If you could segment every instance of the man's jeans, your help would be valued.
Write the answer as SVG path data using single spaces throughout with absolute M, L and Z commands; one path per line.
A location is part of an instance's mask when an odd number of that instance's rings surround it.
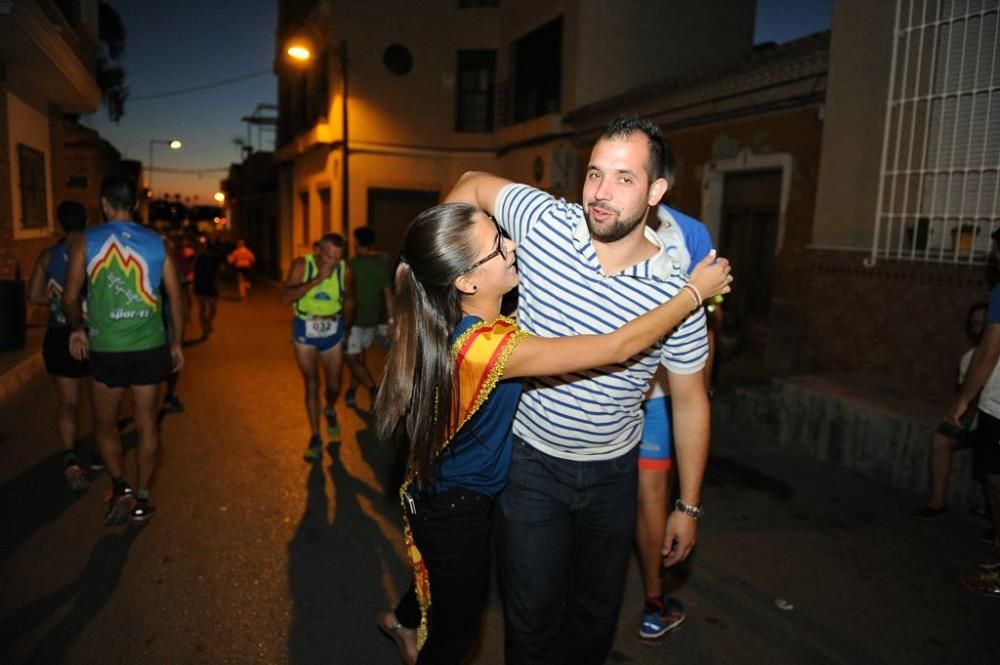
M 580 665 L 603 663 L 613 641 L 631 549 L 636 511 L 638 447 L 614 460 L 581 462 L 563 460 L 544 454 L 515 437 L 510 479 L 498 502 L 498 528 L 497 541 L 501 588 L 504 600 L 506 665 L 569 663 Z

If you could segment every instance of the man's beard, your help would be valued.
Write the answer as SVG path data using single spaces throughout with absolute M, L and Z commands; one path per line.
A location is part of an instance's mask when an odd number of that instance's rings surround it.
M 624 238 L 645 220 L 645 210 L 632 219 L 624 219 L 618 218 L 612 223 L 599 231 L 591 217 L 590 208 L 589 206 L 585 217 L 592 239 L 605 243 L 610 243 Z

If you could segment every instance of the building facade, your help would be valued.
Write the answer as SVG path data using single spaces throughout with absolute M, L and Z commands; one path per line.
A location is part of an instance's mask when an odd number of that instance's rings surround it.
M 969 346 L 963 324 L 970 305 L 987 300 L 989 286 L 984 274 L 992 232 L 1000 227 L 1000 46 L 997 1 L 961 2 L 837 0 L 834 4 L 830 65 L 814 223 L 803 279 L 804 365 L 819 371 L 846 375 L 888 391 L 949 399 L 955 383 L 958 357 Z
M 95 141 L 96 137 L 82 137 L 65 123 L 62 115 L 92 112 L 100 105 L 101 95 L 95 79 L 98 42 L 98 0 L 55 1 L 51 0 L 10 0 L 0 3 L 0 279 L 11 279 L 17 274 L 27 275 L 36 257 L 56 237 L 55 206 L 61 196 L 92 185 L 85 165 L 82 173 L 70 173 L 62 158 L 64 144 L 71 144 L 70 154 L 80 154 L 80 141 Z M 101 146 L 98 152 L 105 155 L 107 146 Z
M 433 0 L 421 4 L 418 14 L 406 0 L 365 3 L 331 0 L 281 0 L 275 65 L 279 78 L 279 120 L 276 156 L 279 170 L 279 230 L 282 266 L 308 250 L 321 233 L 333 231 L 349 236 L 351 229 L 367 225 L 375 229 L 380 247 L 391 253 L 398 249 L 403 230 L 416 214 L 439 201 L 466 170 L 486 170 L 541 187 L 576 201 L 581 185 L 580 150 L 590 132 L 577 130 L 564 120 L 571 111 L 668 76 L 681 76 L 738 62 L 752 48 L 754 2 L 700 2 L 695 0 L 627 1 L 616 3 L 613 13 L 599 0 L 561 0 L 542 4 L 521 0 L 479 1 Z M 303 64 L 284 57 L 286 47 L 295 43 L 307 44 L 314 56 Z

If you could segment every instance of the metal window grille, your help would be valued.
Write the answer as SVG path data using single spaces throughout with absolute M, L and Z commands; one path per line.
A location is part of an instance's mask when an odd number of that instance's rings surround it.
M 990 235 L 1000 227 L 1000 49 L 1000 0 L 897 0 L 893 48 L 871 264 L 881 257 L 926 262 L 984 264 L 990 249 Z
M 21 229 L 45 229 L 48 225 L 46 198 L 45 163 L 44 153 L 23 144 L 18 144 L 19 185 L 21 201 Z

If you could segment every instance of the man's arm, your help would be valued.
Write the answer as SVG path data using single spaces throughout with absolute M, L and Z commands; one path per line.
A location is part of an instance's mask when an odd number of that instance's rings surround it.
M 350 328 L 353 324 L 355 313 L 355 299 L 353 274 L 349 267 L 345 263 L 344 270 L 344 288 L 343 311 L 344 329 Z
M 393 290 L 387 286 L 383 290 L 383 294 L 386 310 L 388 317 L 388 322 L 391 323 L 394 321 L 393 310 Z
M 66 282 L 62 296 L 62 303 L 64 314 L 71 331 L 69 342 L 69 350 L 71 355 L 78 360 L 86 359 L 89 353 L 89 341 L 84 326 L 82 304 L 80 297 L 86 277 L 85 265 L 86 261 L 86 240 L 84 234 L 77 234 L 69 239 L 69 258 Z
M 307 282 L 303 282 L 305 271 L 305 262 L 303 258 L 297 258 L 292 264 L 289 270 L 282 292 L 281 300 L 285 304 L 291 304 L 298 300 L 314 287 L 321 283 L 323 280 L 331 274 L 331 270 L 324 271 L 323 266 L 318 266 L 318 272 L 317 276 Z
M 987 323 L 979 343 L 974 351 L 965 380 L 960 389 L 958 396 L 947 411 L 945 418 L 955 423 L 962 417 L 972 404 L 1000 361 L 1000 323 Z
M 470 171 L 462 175 L 453 188 L 445 198 L 444 203 L 459 202 L 469 203 L 491 214 L 496 214 L 495 206 L 497 197 L 501 189 L 512 182 L 489 173 Z
M 690 506 L 701 506 L 701 490 L 708 457 L 710 432 L 710 408 L 702 370 L 691 374 L 678 374 L 671 371 L 668 375 L 672 405 L 674 441 L 680 488 L 680 500 Z M 675 509 L 669 516 L 664 536 L 663 548 L 664 566 L 671 566 L 687 558 L 695 544 L 697 536 L 697 519 Z
M 34 305 L 44 305 L 48 304 L 48 298 L 46 293 L 45 272 L 45 266 L 47 263 L 50 255 L 51 249 L 45 249 L 39 256 L 33 270 L 29 285 L 29 302 Z
M 172 368 L 175 373 L 183 368 L 184 362 L 182 348 L 184 325 L 184 312 L 183 297 L 179 279 L 172 255 L 168 251 L 164 257 L 163 270 L 163 284 L 170 306 L 171 321 L 174 333 L 170 351 L 173 364 Z M 165 240 L 164 244 L 165 250 L 169 247 Z

